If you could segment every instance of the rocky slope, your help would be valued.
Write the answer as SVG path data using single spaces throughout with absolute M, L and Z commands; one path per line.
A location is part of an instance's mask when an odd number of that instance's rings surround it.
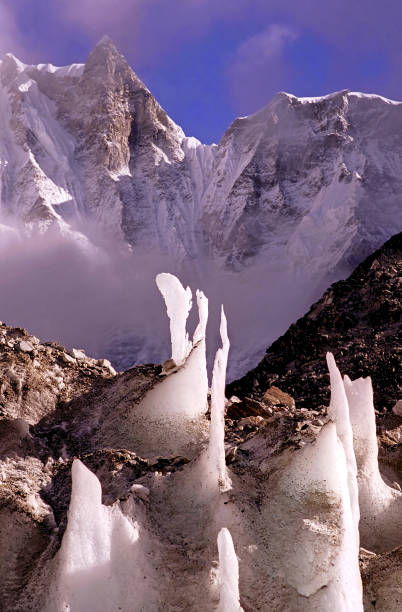
M 330 395 L 328 376 L 323 357 L 328 350 L 333 353 L 342 372 L 354 378 L 370 376 L 373 382 L 381 470 L 387 481 L 401 486 L 402 452 L 401 413 L 400 402 L 402 395 L 401 315 L 402 311 L 402 234 L 397 234 L 363 262 L 347 279 L 333 284 L 318 302 L 313 305 L 307 314 L 290 327 L 285 334 L 273 343 L 258 366 L 241 379 L 229 384 L 226 391 L 227 396 L 238 396 L 237 400 L 228 406 L 228 415 L 237 421 L 252 416 L 270 418 L 270 406 L 278 405 L 289 414 L 289 402 L 276 392 L 277 388 L 290 395 L 296 404 L 290 404 L 293 417 L 310 409 L 325 415 Z
M 32 331 L 43 337 L 49 333 L 42 316 L 23 311 L 17 288 L 10 271 L 23 244 L 26 249 L 26 282 L 31 275 L 29 263 L 36 248 L 51 243 L 53 250 L 47 258 L 61 260 L 60 266 L 67 267 L 73 255 L 65 252 L 66 242 L 99 268 L 112 259 L 116 268 L 135 270 L 116 287 L 113 274 L 104 276 L 103 312 L 108 294 L 115 292 L 117 301 L 125 302 L 125 286 L 132 284 L 137 295 L 150 280 L 149 265 L 157 259 L 168 269 L 193 279 L 228 306 L 236 341 L 230 364 L 231 377 L 244 373 L 259 360 L 267 343 L 273 341 L 333 281 L 343 277 L 402 226 L 400 207 L 402 147 L 401 136 L 402 104 L 376 96 L 343 91 L 320 98 L 298 98 L 281 92 L 259 113 L 235 120 L 217 145 L 205 145 L 186 135 L 168 116 L 107 37 L 98 44 L 85 63 L 59 68 L 50 65 L 26 66 L 9 54 L 0 61 L 0 222 L 2 254 L 1 274 L 11 279 L 0 299 L 2 317 L 10 320 L 19 305 L 20 320 L 29 320 Z M 162 354 L 162 345 L 141 333 L 142 322 L 119 316 L 119 326 L 106 313 L 100 324 L 103 344 L 95 349 L 110 356 L 119 368 Z M 49 336 L 72 345 L 71 332 L 56 323 Z M 77 294 L 79 273 L 74 270 L 66 279 L 66 294 Z M 256 297 L 247 304 L 237 298 L 239 289 Z M 79 266 L 86 285 L 94 274 L 85 266 Z M 84 343 L 93 352 L 95 341 L 94 332 Z M 40 278 L 52 304 L 51 284 Z M 79 313 L 70 327 L 77 327 L 84 314 Z M 53 252 L 59 236 L 64 239 L 57 253 Z M 70 318 L 75 309 L 65 304 Z
M 352 378 L 371 376 L 375 391 L 375 405 L 378 412 L 390 414 L 392 408 L 401 397 L 402 389 L 401 317 L 402 309 L 402 233 L 394 236 L 356 268 L 347 279 L 333 284 L 302 318 L 290 326 L 287 332 L 272 344 L 259 364 L 244 377 L 230 384 L 226 394 L 261 399 L 271 385 L 275 385 L 293 396 L 299 408 L 321 409 L 328 404 L 329 392 L 327 372 L 323 358 L 328 350 L 333 353 L 341 370 L 348 373 Z
M 132 477 L 132 468 L 138 464 L 135 456 L 126 451 L 115 453 L 112 442 L 90 452 L 93 442 L 87 441 L 99 427 L 99 411 L 105 402 L 104 393 L 114 395 L 110 408 L 117 405 L 127 394 L 131 384 L 136 388 L 130 390 L 130 401 L 153 385 L 159 369 L 150 367 L 139 369 L 118 379 L 119 393 L 113 384 L 116 380 L 116 373 L 107 361 L 88 358 L 81 350 L 68 351 L 56 343 L 44 344 L 21 328 L 12 328 L 0 325 L 0 369 L 1 387 L 0 422 L 0 539 L 2 543 L 0 557 L 1 611 L 15 610 L 16 602 L 33 573 L 39 571 L 42 554 L 54 554 L 54 546 L 58 547 L 56 525 L 64 529 L 71 488 L 71 478 L 65 463 L 71 455 L 88 455 L 87 465 L 94 461 L 99 470 L 104 464 L 110 477 L 111 490 L 121 496 L 123 490 L 112 476 L 115 463 L 123 460 Z M 39 609 L 34 593 L 30 592 L 29 598 L 37 603 L 23 603 L 22 609 Z

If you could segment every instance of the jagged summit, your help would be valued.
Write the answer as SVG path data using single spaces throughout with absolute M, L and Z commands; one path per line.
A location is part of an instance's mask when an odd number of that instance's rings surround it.
M 107 47 L 112 49 L 117 50 L 117 48 L 114 42 L 110 36 L 106 34 L 98 41 L 98 42 L 95 46 L 95 48 L 100 46 Z
M 89 55 L 86 63 L 94 57 L 98 59 L 108 59 L 114 61 L 125 62 L 128 66 L 126 59 L 120 52 L 112 40 L 109 36 L 104 36 L 95 46 Z
M 107 80 L 111 78 L 114 79 L 131 79 L 137 81 L 144 88 L 146 87 L 135 74 L 129 65 L 126 59 L 119 51 L 113 42 L 108 36 L 104 36 L 97 44 L 87 58 L 85 65 L 85 74 L 91 74 L 95 73 Z

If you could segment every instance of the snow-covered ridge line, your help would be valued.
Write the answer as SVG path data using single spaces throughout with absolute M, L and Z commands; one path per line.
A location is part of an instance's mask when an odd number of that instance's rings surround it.
M 234 125 L 237 121 L 250 120 L 259 117 L 263 118 L 266 112 L 271 110 L 278 102 L 286 100 L 293 102 L 304 104 L 315 104 L 329 102 L 343 97 L 350 98 L 356 98 L 362 100 L 382 102 L 386 104 L 397 106 L 401 105 L 402 101 L 395 100 L 387 98 L 379 94 L 361 92 L 346 89 L 319 96 L 297 96 L 291 93 L 283 91 L 277 93 L 272 100 L 260 109 L 249 115 L 240 116 L 234 120 Z
M 25 64 L 12 53 L 6 53 L 0 61 L 0 67 L 5 58 L 12 61 L 16 66 L 19 72 L 36 70 L 57 76 L 62 77 L 68 76 L 77 77 L 82 75 L 85 65 L 84 63 L 75 63 L 62 66 L 56 66 L 50 63 L 32 64 Z
M 347 90 L 342 90 L 321 96 L 311 97 L 298 97 L 291 94 L 284 94 L 292 98 L 296 98 L 298 100 L 303 103 L 313 103 L 325 101 L 344 95 L 351 97 L 355 97 L 360 99 L 373 100 L 377 100 L 393 105 L 398 105 L 402 104 L 402 102 L 387 98 L 378 94 L 353 91 Z

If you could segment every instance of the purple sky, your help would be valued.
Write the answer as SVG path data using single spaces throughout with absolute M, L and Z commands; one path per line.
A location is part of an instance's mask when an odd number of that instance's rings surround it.
M 0 53 L 11 51 L 27 63 L 50 62 L 59 65 L 85 60 L 91 49 L 104 34 L 108 34 L 172 118 L 190 135 L 196 136 L 205 142 L 218 141 L 235 116 L 251 113 L 267 103 L 277 91 L 287 91 L 299 96 L 320 95 L 345 88 L 384 95 L 396 99 L 402 99 L 401 61 L 402 57 L 402 0 L 331 0 L 188 0 L 0 0 Z

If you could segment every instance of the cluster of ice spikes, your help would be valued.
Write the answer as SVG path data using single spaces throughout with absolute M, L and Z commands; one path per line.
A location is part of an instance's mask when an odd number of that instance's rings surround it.
M 334 520 L 326 525 L 325 518 L 302 519 L 303 529 L 296 528 L 296 538 L 289 544 L 285 541 L 277 544 L 280 556 L 283 545 L 283 567 L 279 572 L 295 590 L 297 595 L 311 602 L 307 610 L 363 611 L 362 590 L 358 561 L 359 545 L 359 520 L 364 543 L 368 540 L 379 549 L 385 537 L 386 546 L 398 545 L 400 537 L 402 495 L 382 482 L 378 467 L 371 379 L 343 380 L 331 353 L 327 358 L 331 384 L 330 422 L 323 426 L 315 442 L 296 452 L 290 466 L 285 468 L 278 485 L 279 492 L 272 491 L 274 503 L 279 504 L 285 490 L 286 505 L 295 510 L 310 496 L 309 500 L 328 499 L 328 512 L 337 512 Z M 149 559 L 157 551 L 147 551 L 143 514 L 133 505 L 123 513 L 118 503 L 109 508 L 101 504 L 101 486 L 96 476 L 76 458 L 72 468 L 72 492 L 67 527 L 57 559 L 56 586 L 47 606 L 49 610 L 78 612 L 103 610 L 150 611 L 164 609 L 158 597 L 158 579 L 154 574 Z M 191 435 L 197 432 L 197 423 L 206 424 L 207 380 L 205 353 L 205 336 L 208 313 L 208 301 L 202 292 L 197 291 L 199 322 L 191 342 L 186 331 L 186 322 L 191 306 L 192 296 L 190 288 L 184 289 L 177 278 L 169 274 L 159 274 L 156 281 L 165 301 L 170 322 L 173 368 L 134 410 L 155 423 L 156 429 L 165 428 L 165 437 L 172 441 L 177 429 L 181 438 L 186 438 L 185 419 L 194 424 Z M 222 307 L 220 332 L 222 343 L 216 354 L 212 375 L 209 438 L 196 459 L 193 471 L 204 496 L 199 505 L 209 504 L 205 490 L 214 491 L 212 505 L 216 506 L 216 495 L 226 495 L 232 485 L 225 461 L 224 434 L 225 382 L 229 345 L 226 318 Z M 219 561 L 218 593 L 215 608 L 221 612 L 240 612 L 239 566 L 230 531 L 218 521 L 216 530 Z M 236 536 L 246 552 L 247 529 L 243 526 Z M 261 516 L 270 516 L 269 499 L 262 508 Z M 267 542 L 274 542 L 275 526 L 270 525 Z M 269 544 L 263 554 L 270 555 Z M 333 533 L 328 525 L 335 522 Z

